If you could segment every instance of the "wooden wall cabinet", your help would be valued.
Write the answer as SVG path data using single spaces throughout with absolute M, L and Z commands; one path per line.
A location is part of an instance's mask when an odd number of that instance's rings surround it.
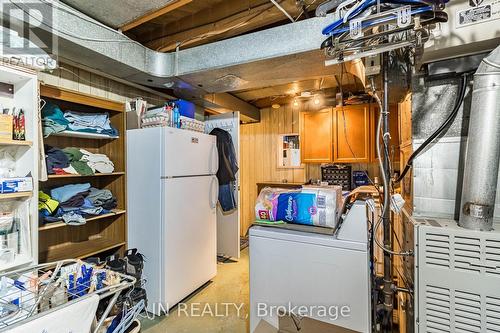
M 373 109 L 367 104 L 363 105 L 356 105 L 339 107 L 334 110 L 334 157 L 333 162 L 338 163 L 370 163 L 370 121 L 371 117 L 370 113 Z
M 370 126 L 371 122 L 370 105 L 354 105 L 341 108 L 327 108 L 317 111 L 302 112 L 300 115 L 300 129 L 302 156 L 302 163 L 366 163 L 370 162 L 371 156 L 371 136 Z
M 304 112 L 300 113 L 300 134 L 302 147 L 301 148 L 302 163 L 327 163 L 333 161 L 333 111 L 331 107 L 317 111 Z

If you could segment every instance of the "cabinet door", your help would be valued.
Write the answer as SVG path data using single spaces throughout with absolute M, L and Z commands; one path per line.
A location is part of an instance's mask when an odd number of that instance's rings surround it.
M 391 137 L 389 145 L 389 150 L 391 161 L 394 162 L 400 161 L 400 146 L 399 139 L 400 141 L 399 129 L 398 104 L 390 104 L 389 107 L 389 129 Z M 371 122 L 371 138 L 372 142 L 371 146 L 371 162 L 377 162 L 376 143 L 376 134 L 378 119 L 380 114 L 377 106 L 372 112 L 373 116 Z M 381 147 L 382 150 L 382 144 Z
M 369 105 L 357 105 L 351 106 L 338 107 L 334 111 L 334 162 L 339 163 L 368 163 L 370 160 L 370 109 Z
M 333 137 L 332 114 L 332 108 L 328 108 L 318 111 L 302 112 L 300 115 L 300 128 L 302 160 L 303 163 L 327 163 L 332 161 L 333 147 L 332 148 Z

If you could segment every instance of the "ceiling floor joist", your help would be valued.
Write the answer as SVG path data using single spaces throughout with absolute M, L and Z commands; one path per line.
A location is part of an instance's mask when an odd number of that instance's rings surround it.
M 171 3 L 159 9 L 144 15 L 133 21 L 126 24 L 119 29 L 124 32 L 132 29 L 136 27 L 152 20 L 158 17 L 166 14 L 188 4 L 193 0 L 178 0 Z

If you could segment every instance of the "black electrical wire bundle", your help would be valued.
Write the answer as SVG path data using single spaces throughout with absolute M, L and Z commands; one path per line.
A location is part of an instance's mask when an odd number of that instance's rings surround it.
M 399 177 L 393 183 L 398 183 L 402 181 L 411 168 L 412 168 L 414 159 L 420 155 L 427 147 L 431 143 L 454 121 L 464 100 L 466 91 L 467 79 L 468 74 L 466 73 L 461 76 L 461 78 L 457 100 L 454 107 L 452 111 L 443 124 L 428 138 L 420 146 L 409 158 L 403 171 Z

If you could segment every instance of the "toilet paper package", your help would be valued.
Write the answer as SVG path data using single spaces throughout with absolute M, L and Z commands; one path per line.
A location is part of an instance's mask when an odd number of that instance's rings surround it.
M 337 223 L 338 212 L 342 204 L 342 191 L 340 186 L 330 186 L 324 187 L 307 186 L 298 190 L 290 190 L 270 188 L 266 188 L 261 191 L 257 200 L 255 211 L 257 220 L 278 221 L 307 225 L 311 225 L 331 228 L 335 228 Z

